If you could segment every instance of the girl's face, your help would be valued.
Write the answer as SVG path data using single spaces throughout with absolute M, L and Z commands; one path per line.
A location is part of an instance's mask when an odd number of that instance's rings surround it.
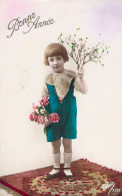
M 48 61 L 50 66 L 53 70 L 54 72 L 59 73 L 63 72 L 64 70 L 64 60 L 62 56 L 54 56 L 52 57 L 48 57 Z

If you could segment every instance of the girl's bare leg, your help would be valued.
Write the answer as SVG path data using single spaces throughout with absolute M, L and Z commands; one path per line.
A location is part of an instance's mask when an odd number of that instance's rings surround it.
M 62 141 L 64 149 L 64 152 L 68 153 L 72 153 L 72 139 L 69 139 L 63 138 Z
M 53 154 L 60 153 L 61 139 L 60 137 L 60 139 L 54 142 L 51 142 L 52 148 L 52 152 Z

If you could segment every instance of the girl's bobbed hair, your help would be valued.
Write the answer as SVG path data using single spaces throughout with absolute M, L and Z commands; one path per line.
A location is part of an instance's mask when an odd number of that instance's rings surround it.
M 68 54 L 66 49 L 62 44 L 58 43 L 52 43 L 48 45 L 45 51 L 44 56 L 44 63 L 45 65 L 49 65 L 48 58 L 49 57 L 58 56 L 62 56 L 64 60 L 64 62 L 68 61 L 69 59 Z

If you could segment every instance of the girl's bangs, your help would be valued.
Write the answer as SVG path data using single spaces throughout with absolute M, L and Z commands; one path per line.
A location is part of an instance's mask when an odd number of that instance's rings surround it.
M 48 52 L 48 57 L 57 56 L 63 55 L 62 54 L 62 50 L 59 48 L 54 48 L 49 51 Z

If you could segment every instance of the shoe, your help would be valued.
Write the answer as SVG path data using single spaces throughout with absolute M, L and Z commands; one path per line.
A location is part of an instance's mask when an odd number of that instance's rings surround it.
M 67 175 L 64 173 L 68 181 L 71 182 L 75 181 L 75 179 L 73 175 Z M 69 168 L 62 168 L 65 169 L 71 169 Z
M 55 174 L 47 174 L 43 176 L 44 181 L 45 180 L 49 180 L 59 176 L 60 172 L 60 168 L 54 168 L 52 169 L 59 170 L 59 172 Z

